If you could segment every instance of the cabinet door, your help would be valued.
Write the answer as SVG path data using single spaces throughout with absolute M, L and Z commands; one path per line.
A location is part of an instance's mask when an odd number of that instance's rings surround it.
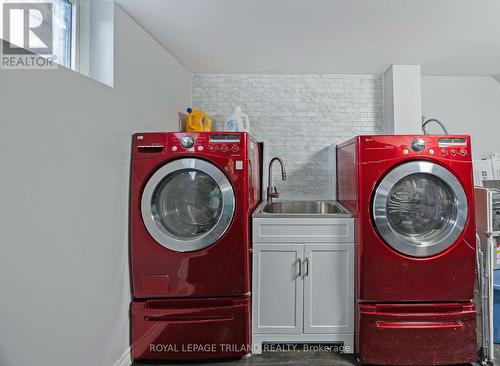
M 303 244 L 278 244 L 255 244 L 253 250 L 253 288 L 252 292 L 253 300 L 253 333 L 286 333 L 291 334 L 302 333 L 303 325 L 303 285 L 301 275 L 301 262 L 304 246 Z
M 324 245 L 306 244 L 303 265 L 304 291 L 304 333 L 353 333 L 353 320 L 354 298 L 353 288 L 354 284 L 353 259 L 353 245 L 341 244 Z

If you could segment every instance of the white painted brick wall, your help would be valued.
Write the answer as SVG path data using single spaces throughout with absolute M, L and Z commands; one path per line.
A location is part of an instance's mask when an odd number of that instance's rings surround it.
M 333 198 L 335 181 L 330 146 L 344 141 L 358 134 L 375 134 L 382 133 L 383 119 L 383 76 L 364 76 L 317 74 L 276 75 L 230 74 L 195 74 L 192 78 L 192 97 L 193 107 L 201 109 L 214 118 L 217 128 L 222 128 L 224 117 L 230 114 L 234 106 L 240 105 L 245 113 L 249 115 L 252 135 L 265 143 L 265 167 L 272 156 L 279 156 L 284 160 L 288 174 L 288 181 L 282 182 L 276 165 L 273 178 L 283 199 L 307 198 Z

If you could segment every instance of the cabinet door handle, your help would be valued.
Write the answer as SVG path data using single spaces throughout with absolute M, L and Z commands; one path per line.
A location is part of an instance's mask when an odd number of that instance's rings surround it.
M 305 268 L 304 277 L 308 276 L 309 274 L 309 263 L 310 261 L 308 257 L 307 257 L 303 260 L 304 268 Z
M 302 275 L 302 262 L 301 258 L 298 258 L 296 264 L 297 262 L 298 270 L 298 277 L 301 277 Z

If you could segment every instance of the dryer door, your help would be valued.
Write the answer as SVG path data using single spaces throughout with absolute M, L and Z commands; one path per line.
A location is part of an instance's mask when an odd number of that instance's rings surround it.
M 147 183 L 142 194 L 141 209 L 144 223 L 148 231 L 157 242 L 165 247 L 178 252 L 196 251 L 207 247 L 213 244 L 224 234 L 231 224 L 235 208 L 235 197 L 233 188 L 223 172 L 214 165 L 204 160 L 192 158 L 186 158 L 173 161 L 163 166 L 154 173 Z
M 379 233 L 388 245 L 400 252 L 414 257 L 426 257 L 434 255 L 445 250 L 455 243 L 463 230 L 467 219 L 468 209 L 466 195 L 459 181 L 450 171 L 439 165 L 425 161 L 412 161 L 398 166 L 388 173 L 379 184 L 373 197 L 372 212 L 375 225 Z

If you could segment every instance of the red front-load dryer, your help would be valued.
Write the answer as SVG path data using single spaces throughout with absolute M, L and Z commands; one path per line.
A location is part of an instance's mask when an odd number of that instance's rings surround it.
M 355 214 L 357 232 L 356 263 L 356 347 L 361 362 L 369 364 L 402 365 L 456 364 L 476 361 L 475 307 L 472 302 L 475 276 L 475 233 L 472 170 L 470 140 L 468 136 L 359 136 L 337 147 L 337 198 Z
M 162 360 L 223 358 L 241 356 L 249 352 L 250 336 L 250 234 L 249 229 L 251 213 L 260 201 L 261 171 L 261 147 L 252 137 L 244 133 L 204 132 L 200 133 L 138 133 L 133 136 L 131 183 L 130 226 L 132 294 L 132 354 L 134 359 Z

